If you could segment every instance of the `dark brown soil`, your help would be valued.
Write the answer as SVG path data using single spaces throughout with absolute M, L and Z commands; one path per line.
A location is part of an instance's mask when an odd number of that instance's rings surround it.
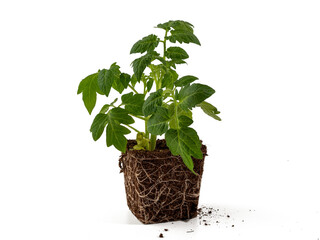
M 197 216 L 197 208 L 200 191 L 201 179 L 203 171 L 204 159 L 207 154 L 205 145 L 202 145 L 203 159 L 193 159 L 194 163 L 194 170 L 198 175 L 193 174 L 184 164 L 180 156 L 173 156 L 166 145 L 165 140 L 157 140 L 156 151 L 131 150 L 136 143 L 134 140 L 128 140 L 127 152 L 121 155 L 119 164 L 122 173 L 124 171 L 125 186 L 127 197 L 127 203 L 129 208 L 136 217 L 143 223 L 155 223 L 189 219 Z

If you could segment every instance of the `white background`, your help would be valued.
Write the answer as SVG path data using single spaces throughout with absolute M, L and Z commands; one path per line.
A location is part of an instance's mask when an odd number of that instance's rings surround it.
M 316 240 L 320 238 L 319 152 L 320 134 L 319 91 L 320 69 L 320 2 L 307 0 L 226 1 L 122 1 L 18 1 L 10 0 L 0 2 L 0 76 L 1 82 L 0 103 L 1 109 L 0 140 L 0 239 L 47 239 L 157 239 L 160 232 L 168 239 L 307 239 Z M 212 86 L 217 92 L 209 99 L 221 112 L 222 122 L 217 122 L 195 109 L 193 126 L 208 147 L 209 155 L 206 160 L 200 199 L 199 203 L 221 209 L 224 214 L 230 214 L 230 218 L 215 216 L 222 223 L 204 227 L 195 220 L 171 224 L 141 225 L 131 214 L 126 205 L 123 177 L 118 168 L 119 152 L 106 146 L 103 138 L 96 142 L 92 140 L 89 129 L 97 108 L 90 117 L 76 92 L 80 80 L 99 69 L 106 68 L 116 61 L 124 72 L 133 73 L 129 65 L 135 57 L 129 55 L 130 48 L 138 40 L 151 33 L 162 35 L 163 31 L 152 28 L 159 23 L 178 19 L 192 22 L 202 46 L 185 45 L 190 57 L 187 65 L 177 68 L 180 75 L 191 74 L 199 77 L 201 82 Z M 113 99 L 98 98 L 98 108 Z M 169 232 L 162 231 L 168 225 Z M 194 233 L 185 233 L 192 228 Z

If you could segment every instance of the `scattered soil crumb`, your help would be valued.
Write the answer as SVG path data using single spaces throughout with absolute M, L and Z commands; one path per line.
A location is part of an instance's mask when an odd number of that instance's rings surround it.
M 160 232 L 159 238 L 164 238 L 163 234 L 161 233 Z
M 198 208 L 197 212 L 198 216 L 197 215 L 199 225 L 208 226 L 212 226 L 215 222 L 215 226 L 218 226 L 223 225 L 223 227 L 234 227 L 237 220 L 226 212 L 226 210 L 224 209 L 215 208 L 203 205 L 202 206 Z M 241 222 L 240 221 L 244 222 L 245 221 L 240 219 L 237 221 Z M 250 211 L 255 211 L 251 209 L 250 209 Z
M 168 231 L 168 229 L 164 229 L 164 231 Z

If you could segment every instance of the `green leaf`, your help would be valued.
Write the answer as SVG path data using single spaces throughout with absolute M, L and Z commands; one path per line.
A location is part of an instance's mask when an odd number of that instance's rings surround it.
M 176 30 L 180 30 L 182 31 L 189 32 L 193 33 L 193 28 L 194 26 L 190 23 L 185 21 L 179 20 L 177 20 L 172 22 L 171 27 Z
M 118 98 L 115 98 L 113 102 L 109 104 L 112 105 L 117 102 Z
M 127 89 L 129 82 L 130 84 L 131 77 L 130 75 L 125 73 L 121 73 L 120 77 L 120 81 L 125 89 L 126 87 Z
M 178 95 L 179 100 L 179 106 L 183 109 L 185 110 L 193 108 L 193 107 L 202 102 L 209 97 L 215 92 L 212 88 L 206 85 L 200 84 L 191 84 L 193 85 L 188 85 L 182 88 L 181 89 Z
M 154 113 L 157 109 L 157 107 L 162 105 L 162 94 L 163 90 L 161 89 L 160 89 L 155 92 L 151 93 L 150 95 L 145 101 L 143 105 L 142 110 L 143 113 L 146 117 Z
M 110 110 L 107 115 L 108 115 L 108 123 L 106 131 L 107 133 L 107 145 L 108 147 L 112 145 L 113 145 L 119 150 L 122 152 L 126 152 L 127 139 L 123 136 L 130 133 L 130 130 L 119 124 L 123 123 L 124 124 L 130 124 L 134 123 L 134 119 L 130 116 L 128 115 L 128 111 L 124 109 L 118 107 Z
M 127 140 L 125 136 L 123 136 L 130 133 L 130 130 L 123 126 L 122 126 L 116 121 L 110 119 L 107 126 L 106 131 L 106 139 L 107 145 L 108 147 L 112 145 L 114 145 L 116 149 L 117 149 L 122 152 L 126 152 Z
M 111 105 L 110 104 L 106 104 L 101 108 L 100 113 L 106 113 L 109 109 Z
M 114 63 L 113 63 L 110 68 L 109 70 L 105 69 L 104 69 L 99 72 L 98 79 L 98 83 L 99 87 L 106 96 L 108 96 L 110 92 L 112 86 L 115 81 L 118 82 L 120 77 L 121 72 L 119 71 L 120 67 Z
M 82 98 L 85 106 L 89 113 L 90 114 L 91 114 L 94 107 L 95 107 L 96 101 L 96 93 L 101 93 L 101 90 L 99 89 L 98 82 L 98 73 L 95 73 L 88 76 L 81 81 L 78 88 L 77 94 L 83 93 L 82 94 Z
M 137 79 L 135 75 L 133 74 L 130 80 L 131 83 L 133 87 L 136 85 L 137 81 Z
M 120 82 L 120 78 L 116 80 L 115 80 L 112 85 L 112 89 L 113 88 L 121 94 L 123 92 L 124 88 L 123 84 Z
M 165 88 L 173 89 L 174 82 L 178 79 L 178 74 L 173 69 L 169 69 L 164 75 L 164 77 L 163 77 L 161 86 Z
M 170 21 L 160 24 L 157 25 L 156 28 L 160 28 L 165 30 L 168 31 L 170 30 L 171 26 L 173 21 Z
M 171 59 L 177 59 L 181 60 L 183 59 L 187 59 L 189 56 L 185 50 L 180 47 L 169 47 L 166 52 L 166 56 Z
M 105 113 L 109 110 L 110 106 L 112 106 L 118 99 L 117 97 L 112 103 L 108 104 L 106 104 L 101 108 L 100 113 Z
M 121 94 L 125 88 L 127 88 L 130 81 L 130 75 L 125 73 L 121 73 L 120 76 L 115 79 L 112 85 L 113 88 Z
M 138 81 L 139 82 L 143 73 L 147 66 L 151 64 L 155 57 L 159 55 L 158 53 L 153 51 L 153 52 L 148 53 L 139 58 L 135 59 L 132 63 L 134 73 Z
M 217 109 L 216 107 L 215 107 L 209 103 L 204 101 L 205 102 L 200 102 L 202 103 L 195 105 L 198 107 L 200 107 L 203 111 L 205 113 L 215 119 L 219 121 L 221 121 L 221 118 L 218 116 L 216 115 L 220 113 Z
M 176 68 L 176 64 L 185 64 L 187 63 L 183 60 L 179 59 L 172 59 L 172 60 L 167 62 L 167 64 L 170 68 L 171 65 L 175 70 Z
M 181 154 L 179 154 L 181 157 L 186 166 L 190 169 L 188 170 L 191 170 L 192 173 L 196 174 L 193 169 L 194 169 L 194 164 L 190 154 L 188 154 L 185 152 L 181 152 Z
M 187 110 L 182 109 L 178 103 L 177 108 L 177 112 L 178 116 L 183 115 L 188 117 L 192 119 L 192 111 L 189 109 L 185 109 Z M 175 110 L 175 105 L 176 104 L 172 103 L 170 104 L 168 110 L 169 108 L 170 115 L 173 115 Z
M 156 111 L 150 118 L 147 123 L 147 128 L 150 133 L 156 135 L 161 135 L 167 131 L 168 129 L 168 122 L 170 118 L 168 109 L 167 109 L 163 107 L 158 107 Z
M 149 92 L 152 88 L 154 80 L 153 79 L 149 79 L 147 83 L 147 91 Z
M 193 25 L 185 21 L 179 20 L 173 21 L 171 20 L 165 23 L 159 24 L 158 23 L 157 27 L 168 31 L 171 28 L 175 28 L 173 29 L 180 30 L 190 32 L 192 33 L 193 31 Z
M 160 40 L 156 35 L 152 34 L 143 38 L 134 44 L 130 52 L 130 54 L 135 53 L 143 53 L 147 51 L 148 52 L 153 51 L 158 45 Z
M 97 114 L 93 121 L 92 125 L 91 126 L 90 131 L 92 134 L 92 138 L 93 136 L 94 141 L 98 140 L 101 136 L 108 121 L 108 115 L 103 113 L 98 113 L 100 114 Z
M 128 111 L 119 107 L 117 107 L 112 109 L 108 112 L 108 116 L 110 120 L 119 122 L 120 123 L 126 124 L 130 124 L 134 123 L 134 119 L 130 116 L 128 115 Z
M 193 122 L 194 121 L 190 118 L 184 115 L 180 115 L 178 119 L 179 119 L 179 126 L 182 127 L 186 127 L 190 126 Z
M 121 97 L 122 102 L 125 106 L 125 109 L 130 113 L 134 115 L 143 115 L 142 112 L 142 108 L 144 101 L 144 97 L 146 97 L 142 94 L 133 94 L 133 92 L 129 92 L 131 93 L 126 94 Z
M 198 80 L 198 78 L 194 76 L 188 75 L 183 77 L 182 77 L 175 82 L 174 85 L 178 87 L 186 86 L 187 85 L 195 81 L 196 80 Z
M 174 129 L 170 129 L 166 132 L 165 137 L 167 145 L 173 155 L 180 155 L 182 158 L 187 167 L 193 172 L 193 162 L 191 158 L 191 156 L 192 156 L 198 159 L 202 159 L 203 155 L 201 149 L 201 143 L 197 134 L 195 130 L 191 128 L 187 127 L 184 127 L 176 130 Z
M 173 30 L 170 32 L 171 34 L 172 35 L 167 37 L 170 42 L 175 43 L 176 43 L 177 40 L 180 43 L 194 43 L 198 45 L 201 45 L 200 42 L 196 36 L 191 32 L 187 32 L 183 30 Z
M 182 119 L 182 124 L 181 126 L 180 120 L 181 116 L 185 116 L 186 117 L 192 121 L 193 116 L 192 115 L 192 111 L 188 109 L 187 110 L 183 110 L 178 104 L 177 107 L 177 116 L 179 121 L 179 125 L 177 125 L 177 122 L 175 118 L 175 103 L 171 103 L 173 104 L 170 104 L 168 109 L 169 111 L 170 120 L 169 124 L 170 128 L 175 129 L 179 129 L 177 128 L 183 127 L 183 125 L 186 120 L 187 119 Z

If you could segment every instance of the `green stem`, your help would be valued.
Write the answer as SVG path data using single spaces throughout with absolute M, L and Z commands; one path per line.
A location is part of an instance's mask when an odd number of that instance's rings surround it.
M 151 134 L 150 145 L 150 149 L 151 151 L 155 150 L 156 144 L 157 135 L 155 135 Z
M 179 123 L 178 114 L 177 105 L 177 101 L 175 97 L 175 96 L 174 92 L 172 95 L 174 106 L 174 118 L 176 122 L 176 127 L 179 128 Z
M 167 29 L 166 31 L 163 43 L 164 49 L 163 57 L 164 61 L 166 58 L 165 54 L 166 56 L 166 44 L 168 31 Z
M 138 133 L 140 132 L 140 131 L 133 127 L 129 125 L 125 124 L 124 125 L 130 128 Z
M 155 135 L 151 134 L 149 150 L 153 151 L 154 150 L 155 150 L 156 145 L 157 135 Z M 166 45 L 168 30 L 166 30 L 165 36 L 163 42 L 162 40 L 163 44 L 163 59 L 166 60 Z M 158 82 L 156 82 L 156 90 L 159 90 L 161 87 L 161 79 L 158 79 Z M 146 133 L 147 131 L 147 121 L 149 120 L 146 120 Z
M 130 114 L 129 113 L 130 116 L 135 117 L 142 120 L 146 120 L 146 118 L 134 115 Z
M 143 85 L 144 91 L 143 89 L 143 94 L 146 95 L 147 91 L 146 81 L 144 81 L 143 83 L 144 87 Z
M 145 137 L 148 141 L 149 139 L 149 133 L 147 127 L 147 122 L 149 118 L 145 118 Z M 146 148 L 146 150 L 150 151 L 151 150 L 150 147 L 150 143 L 149 143 Z
M 130 87 L 137 95 L 138 93 L 134 88 L 132 85 L 128 84 L 129 88 Z

